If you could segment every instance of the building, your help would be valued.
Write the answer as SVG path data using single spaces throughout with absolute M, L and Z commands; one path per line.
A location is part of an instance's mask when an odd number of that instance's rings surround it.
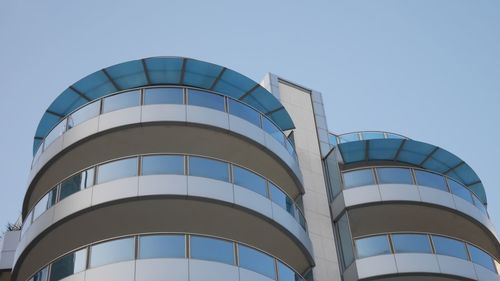
M 366 280 L 400 281 L 500 280 L 500 244 L 486 210 L 486 197 L 482 183 L 474 171 L 458 157 L 442 148 L 388 132 L 359 132 L 340 135 L 329 133 L 321 93 L 269 73 L 260 84 L 228 68 L 194 59 L 177 57 L 154 57 L 123 63 L 100 70 L 73 84 L 54 100 L 41 119 L 35 137 L 33 151 L 34 157 L 22 210 L 22 229 L 6 232 L 0 245 L 0 280 L 29 281 L 173 280 L 208 281 L 240 280 L 245 281 L 343 281 Z

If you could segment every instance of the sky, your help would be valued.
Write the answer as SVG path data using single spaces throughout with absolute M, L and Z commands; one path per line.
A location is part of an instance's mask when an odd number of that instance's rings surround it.
M 474 169 L 484 183 L 489 202 L 489 213 L 495 225 L 500 226 L 500 177 L 498 171 L 500 123 L 500 0 L 410 0 L 282 1 L 278 0 L 228 1 L 151 0 L 131 1 L 74 0 L 20 1 L 0 0 L 0 129 L 0 151 L 4 158 L 0 163 L 0 227 L 16 220 L 20 213 L 32 156 L 32 140 L 40 118 L 53 99 L 74 82 L 99 69 L 125 61 L 154 56 L 186 56 L 227 66 L 259 82 L 268 71 L 323 93 L 329 129 L 337 133 L 365 130 L 380 130 L 396 132 L 414 139 L 438 145 L 461 157 Z

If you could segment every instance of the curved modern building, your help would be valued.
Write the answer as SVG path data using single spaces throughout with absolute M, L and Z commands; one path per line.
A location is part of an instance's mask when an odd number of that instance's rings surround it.
M 6 232 L 0 243 L 0 280 L 25 281 L 149 281 L 164 280 L 187 281 L 260 281 L 399 280 L 403 281 L 500 280 L 500 244 L 487 212 L 484 187 L 475 172 L 460 158 L 441 148 L 387 132 L 361 132 L 339 135 L 328 133 L 321 93 L 269 73 L 260 84 L 223 66 L 183 57 L 154 57 L 127 62 L 102 69 L 72 84 L 54 100 L 40 120 L 34 139 L 32 165 L 22 208 L 22 229 Z

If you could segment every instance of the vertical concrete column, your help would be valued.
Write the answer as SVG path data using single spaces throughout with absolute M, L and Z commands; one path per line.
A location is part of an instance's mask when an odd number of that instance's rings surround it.
M 320 93 L 305 88 L 270 74 L 262 84 L 277 96 L 291 116 L 296 127 L 294 134 L 295 143 L 304 182 L 305 194 L 303 198 L 306 219 L 308 224 L 309 235 L 312 241 L 316 265 L 313 271 L 315 281 L 328 281 L 341 280 L 336 252 L 325 179 L 322 164 L 322 145 L 324 150 L 327 143 L 326 122 Z

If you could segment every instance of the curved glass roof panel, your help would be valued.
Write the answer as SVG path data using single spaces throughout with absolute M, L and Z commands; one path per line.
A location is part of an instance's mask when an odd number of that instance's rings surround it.
M 294 125 L 291 118 L 280 102 L 267 90 L 251 79 L 230 69 L 210 63 L 193 59 L 180 57 L 154 57 L 125 62 L 102 69 L 89 75 L 70 86 L 56 98 L 43 115 L 37 128 L 33 149 L 34 154 L 42 141 L 56 124 L 70 113 L 81 106 L 92 101 L 115 92 L 144 86 L 157 85 L 177 85 L 190 86 L 214 91 L 239 100 L 252 106 L 269 117 L 283 130 L 293 129 Z
M 478 176 L 470 166 L 457 156 L 442 148 L 429 144 L 409 139 L 391 138 L 382 138 L 378 139 L 356 140 L 336 144 L 345 164 L 368 161 L 391 161 L 405 163 L 448 176 L 460 182 L 477 195 L 481 200 L 483 204 L 487 204 L 487 200 L 483 185 Z

